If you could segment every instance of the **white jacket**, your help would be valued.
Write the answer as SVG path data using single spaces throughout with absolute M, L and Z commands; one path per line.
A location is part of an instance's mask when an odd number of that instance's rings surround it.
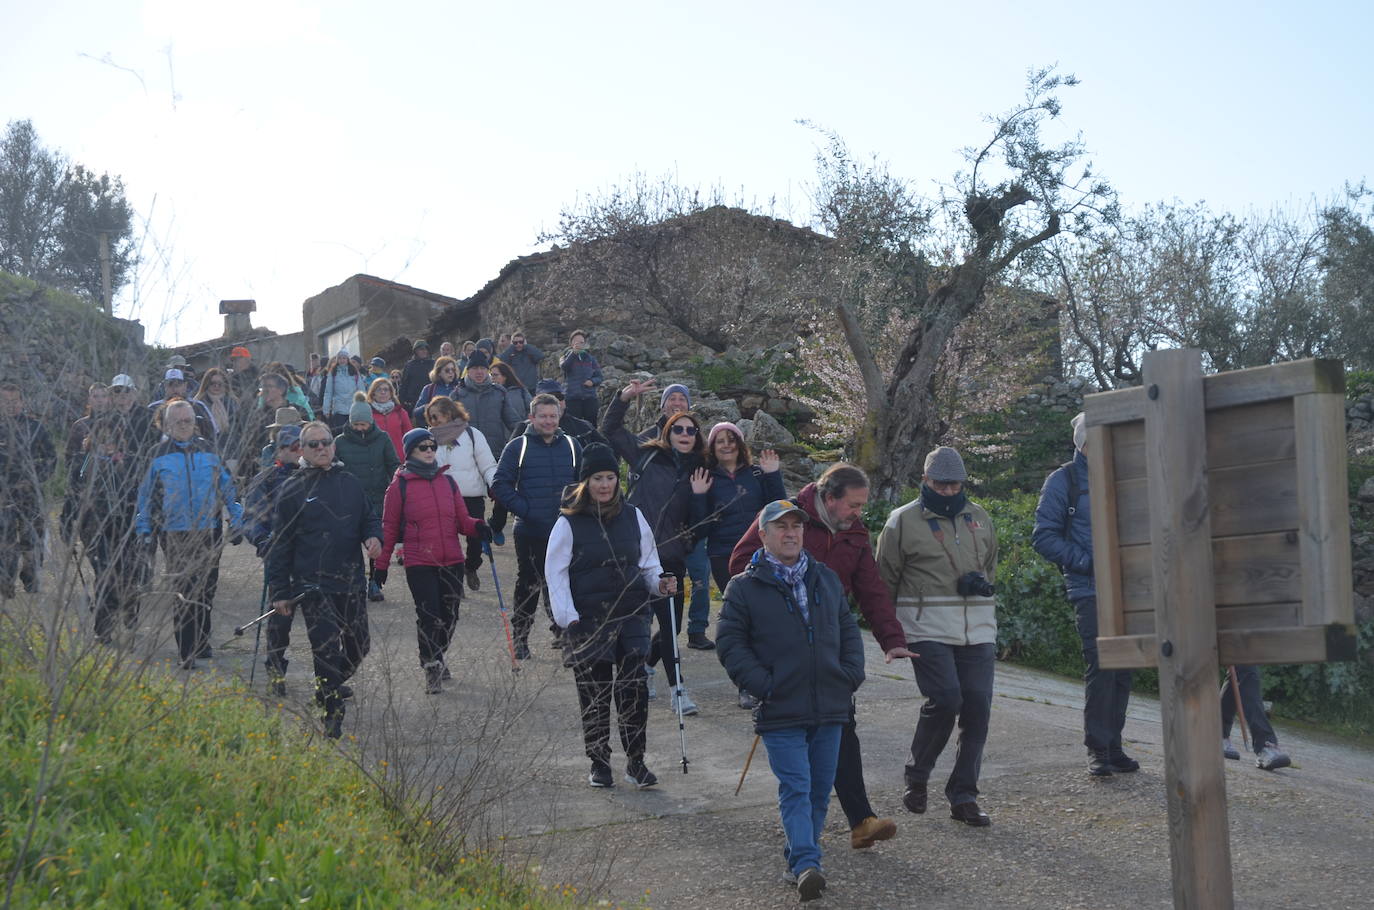
M 484 435 L 481 431 L 469 426 L 459 437 L 454 445 L 439 445 L 436 455 L 438 464 L 449 466 L 448 473 L 457 481 L 461 494 L 465 497 L 482 497 L 487 495 L 489 486 L 495 474 L 497 464 Z

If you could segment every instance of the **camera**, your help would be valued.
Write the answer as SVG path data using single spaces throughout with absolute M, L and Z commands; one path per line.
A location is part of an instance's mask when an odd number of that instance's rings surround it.
M 969 572 L 959 578 L 956 583 L 957 593 L 961 596 L 970 596 L 993 597 L 995 592 L 995 587 L 982 572 Z

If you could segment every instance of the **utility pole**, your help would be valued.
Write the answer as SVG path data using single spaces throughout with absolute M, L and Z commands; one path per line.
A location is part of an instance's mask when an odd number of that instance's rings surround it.
M 109 231 L 100 231 L 98 235 L 99 243 L 99 257 L 101 269 L 102 287 L 102 301 L 107 316 L 112 316 L 111 262 L 109 246 Z

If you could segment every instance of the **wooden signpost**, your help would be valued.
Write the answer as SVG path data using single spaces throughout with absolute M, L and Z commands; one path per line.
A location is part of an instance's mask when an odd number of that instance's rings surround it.
M 1220 665 L 1317 662 L 1355 658 L 1344 420 L 1344 372 L 1338 360 L 1308 360 L 1203 377 L 1198 350 L 1167 350 L 1144 355 L 1142 387 L 1087 396 L 1085 408 L 1101 666 L 1110 669 L 1159 667 L 1175 907 L 1230 908 L 1232 887 L 1218 694 Z

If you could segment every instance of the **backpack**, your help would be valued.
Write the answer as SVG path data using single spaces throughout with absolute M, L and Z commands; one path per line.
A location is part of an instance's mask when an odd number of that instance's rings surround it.
M 1073 460 L 1062 464 L 1061 468 L 1065 470 L 1069 479 L 1069 484 L 1067 514 L 1069 520 L 1065 524 L 1064 538 L 1068 540 L 1069 532 L 1069 527 L 1073 518 L 1077 512 L 1077 505 L 1083 491 L 1079 485 Z

